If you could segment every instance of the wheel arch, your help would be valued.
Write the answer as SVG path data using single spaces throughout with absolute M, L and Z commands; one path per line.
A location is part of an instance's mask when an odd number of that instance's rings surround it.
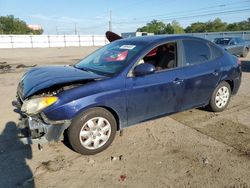
M 222 80 L 226 82 L 230 85 L 231 92 L 233 93 L 234 89 L 234 82 L 231 80 Z
M 120 119 L 118 113 L 113 109 L 109 107 L 105 106 L 94 106 L 96 107 L 103 108 L 110 112 L 114 117 L 116 121 L 117 125 L 117 131 L 121 130 L 120 129 Z
M 110 112 L 114 117 L 116 121 L 117 126 L 117 130 L 118 132 L 121 128 L 121 125 L 120 118 L 117 112 L 117 110 L 116 112 L 113 108 L 103 105 L 92 105 L 88 106 L 78 111 L 77 114 L 75 114 L 73 118 L 86 111 L 90 110 L 94 108 L 102 108 Z

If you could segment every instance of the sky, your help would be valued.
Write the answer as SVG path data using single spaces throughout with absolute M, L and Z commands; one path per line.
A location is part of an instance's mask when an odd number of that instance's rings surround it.
M 41 25 L 44 30 L 44 34 L 98 34 L 102 35 L 109 29 L 110 12 L 111 14 L 112 31 L 119 33 L 126 32 L 134 32 L 139 27 L 143 26 L 154 19 L 161 21 L 165 23 L 169 23 L 175 20 L 179 22 L 181 26 L 185 27 L 194 22 L 205 22 L 219 17 L 224 21 L 230 23 L 245 20 L 250 16 L 250 0 L 212 0 L 208 1 L 196 0 L 153 0 L 149 1 L 143 0 L 89 0 L 32 0 L 0 0 L 0 16 L 13 15 L 23 20 L 28 24 L 36 24 Z

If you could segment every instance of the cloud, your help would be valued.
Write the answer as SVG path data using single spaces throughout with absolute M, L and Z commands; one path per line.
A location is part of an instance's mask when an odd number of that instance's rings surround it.
M 76 18 L 65 16 L 60 17 L 56 16 L 49 16 L 41 14 L 34 14 L 29 16 L 32 18 L 41 20 L 55 22 L 70 23 L 74 22 L 75 23 L 81 22 L 82 20 Z
M 108 19 L 107 16 L 96 16 L 95 19 L 98 20 L 107 20 Z

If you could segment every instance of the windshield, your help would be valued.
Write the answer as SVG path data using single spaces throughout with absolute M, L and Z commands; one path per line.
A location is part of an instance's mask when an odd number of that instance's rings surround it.
M 227 38 L 218 38 L 214 40 L 215 43 L 221 45 L 228 45 L 228 44 L 231 39 Z
M 140 43 L 139 44 L 134 42 L 122 41 L 116 41 L 111 43 L 96 51 L 76 64 L 75 67 L 81 69 L 103 75 L 107 75 L 111 76 L 119 72 L 126 66 L 128 61 L 136 55 L 138 51 L 142 49 L 144 45 Z

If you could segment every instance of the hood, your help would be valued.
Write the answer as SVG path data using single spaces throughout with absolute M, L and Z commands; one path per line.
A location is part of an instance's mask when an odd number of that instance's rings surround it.
M 32 95 L 42 90 L 52 87 L 52 86 L 68 84 L 89 80 L 98 79 L 102 79 L 106 77 L 104 76 L 93 73 L 77 69 L 71 66 L 48 66 L 46 67 L 40 67 L 34 68 L 29 71 L 23 76 L 21 81 L 18 86 L 18 94 L 23 100 Z

